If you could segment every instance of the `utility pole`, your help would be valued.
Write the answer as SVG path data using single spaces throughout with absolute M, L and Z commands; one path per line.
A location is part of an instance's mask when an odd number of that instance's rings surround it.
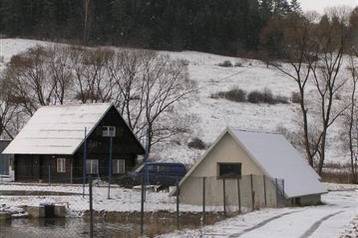
M 91 0 L 84 0 L 84 11 L 85 9 L 84 16 L 84 27 L 83 38 L 83 42 L 86 46 L 87 45 L 89 36 L 89 20 L 88 22 L 89 15 L 88 10 L 89 12 L 89 5 Z

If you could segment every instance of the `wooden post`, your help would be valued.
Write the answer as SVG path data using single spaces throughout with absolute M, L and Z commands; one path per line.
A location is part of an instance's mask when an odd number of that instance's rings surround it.
M 203 191 L 202 189 L 203 195 L 203 225 L 205 225 L 205 203 L 206 203 L 205 199 L 205 195 L 206 191 L 205 192 L 206 182 L 206 177 L 203 177 Z
M 240 183 L 240 178 L 237 178 L 237 183 L 238 197 L 238 201 L 239 213 L 241 213 L 241 198 Z
M 267 207 L 267 203 L 266 192 L 266 182 L 265 175 L 263 175 L 263 182 L 264 196 L 264 203 L 265 207 Z
M 251 191 L 251 195 L 252 211 L 253 211 L 255 207 L 255 200 L 254 196 L 255 198 L 255 193 L 253 189 L 253 176 L 251 173 L 250 178 Z
M 223 180 L 223 204 L 224 216 L 227 217 L 226 204 L 226 182 L 224 177 Z
M 92 176 L 90 173 L 89 178 L 89 202 L 90 218 L 90 236 L 91 238 L 95 237 L 92 235 L 94 234 L 93 231 L 94 224 L 93 221 L 93 204 L 92 187 Z

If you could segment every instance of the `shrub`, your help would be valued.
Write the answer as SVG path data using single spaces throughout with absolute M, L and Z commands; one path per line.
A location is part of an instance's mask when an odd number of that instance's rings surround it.
M 246 91 L 243 90 L 238 88 L 233 88 L 225 93 L 224 98 L 231 101 L 238 102 L 242 102 L 246 101 Z
M 260 103 L 272 104 L 283 103 L 288 103 L 288 99 L 286 97 L 280 96 L 274 97 L 271 91 L 272 90 L 266 89 L 263 92 L 257 91 L 256 90 L 249 93 L 248 97 L 248 101 L 251 103 L 257 104 Z
M 271 91 L 272 90 L 266 89 L 265 89 L 263 93 L 263 95 L 262 102 L 265 103 L 272 104 L 276 104 L 277 102 L 276 98 L 275 100 Z
M 235 67 L 242 67 L 243 66 L 241 62 L 236 62 L 235 65 Z
M 124 177 L 119 178 L 118 184 L 122 187 L 127 188 L 132 188 L 133 186 L 133 179 L 127 176 L 122 176 Z
M 215 98 L 215 99 L 219 98 L 223 98 L 231 101 L 238 102 L 245 102 L 246 100 L 246 91 L 243 90 L 236 87 L 235 87 L 228 91 L 221 91 L 217 93 L 211 95 L 211 98 Z
M 277 103 L 286 104 L 290 103 L 289 102 L 288 98 L 284 96 L 277 96 L 275 100 L 276 100 Z
M 300 103 L 301 99 L 301 97 L 299 93 L 297 92 L 292 92 L 291 99 L 292 102 L 295 103 Z
M 257 91 L 253 91 L 249 93 L 248 96 L 248 100 L 250 103 L 254 103 L 256 104 L 262 102 L 263 98 L 263 96 L 261 92 Z
M 232 63 L 230 62 L 232 61 L 226 60 L 223 62 L 218 64 L 219 66 L 224 67 L 233 67 Z
M 188 143 L 188 147 L 191 148 L 202 150 L 206 149 L 206 144 L 199 138 L 195 137 L 192 141 Z

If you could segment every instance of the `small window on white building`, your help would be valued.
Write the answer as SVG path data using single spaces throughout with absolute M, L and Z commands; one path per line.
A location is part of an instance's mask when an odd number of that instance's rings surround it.
M 125 160 L 123 159 L 114 159 L 113 162 L 112 170 L 113 174 L 124 174 L 125 172 Z
M 218 163 L 218 177 L 221 178 L 240 178 L 241 176 L 241 170 L 242 164 L 240 163 Z
M 94 159 L 90 160 L 86 160 L 86 173 L 89 174 L 98 174 L 99 168 L 99 161 Z
M 64 158 L 57 158 L 57 172 L 60 173 L 65 173 L 66 171 L 66 159 Z

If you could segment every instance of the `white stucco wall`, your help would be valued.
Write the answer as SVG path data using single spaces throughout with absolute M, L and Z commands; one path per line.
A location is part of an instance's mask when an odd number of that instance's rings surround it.
M 206 155 L 205 157 L 181 186 L 181 193 L 180 198 L 181 202 L 196 205 L 202 205 L 203 201 L 203 177 L 206 177 L 205 182 L 205 204 L 209 206 L 219 206 L 223 204 L 224 197 L 223 190 L 223 179 L 217 178 L 218 172 L 218 163 L 228 163 L 233 162 L 242 164 L 242 179 L 240 179 L 240 189 L 241 205 L 246 204 L 252 204 L 251 187 L 253 187 L 254 195 L 254 206 L 257 207 L 263 206 L 265 200 L 263 184 L 264 184 L 263 179 L 264 172 L 251 160 L 249 156 L 232 137 L 229 133 L 226 133 Z M 225 179 L 226 195 L 226 200 L 227 204 L 239 204 L 238 193 L 238 179 Z M 272 204 L 276 204 L 276 198 L 273 185 L 267 177 L 265 184 L 266 188 L 266 202 Z M 251 174 L 258 175 L 250 177 Z M 251 185 L 251 179 L 253 179 L 252 186 Z

